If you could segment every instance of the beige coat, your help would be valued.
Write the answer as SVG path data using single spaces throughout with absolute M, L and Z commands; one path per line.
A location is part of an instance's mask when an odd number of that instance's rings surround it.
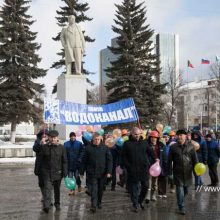
M 85 40 L 82 32 L 79 26 L 75 24 L 73 26 L 69 26 L 62 29 L 61 36 L 61 42 L 65 50 L 65 59 L 66 63 L 73 62 L 77 62 L 77 56 L 73 55 L 75 54 L 74 50 L 77 51 L 75 50 L 81 49 L 81 60 L 82 59 L 83 54 L 85 51 Z M 80 59 L 80 63 L 81 61 Z

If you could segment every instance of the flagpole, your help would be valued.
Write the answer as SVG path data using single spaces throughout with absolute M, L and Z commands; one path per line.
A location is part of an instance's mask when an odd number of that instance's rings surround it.
M 187 105 L 187 110 L 186 119 L 187 125 L 186 123 L 187 131 L 189 130 L 189 124 L 188 119 L 189 121 L 189 116 L 188 111 L 189 113 L 188 108 L 189 110 L 188 106 L 188 102 Z M 189 95 L 189 75 L 188 77 L 189 66 L 187 69 L 187 98 Z
M 217 85 L 218 85 L 217 83 L 215 90 L 216 88 L 216 133 L 218 129 L 218 99 L 217 101 L 218 94 L 218 90 Z M 218 67 L 218 65 L 219 59 L 217 55 L 216 56 L 216 61 Z
M 200 128 L 202 132 L 203 124 L 203 104 L 204 104 L 202 100 L 202 97 L 201 100 L 201 112 L 200 121 L 201 119 L 200 124 Z M 201 72 L 201 93 L 202 91 L 202 87 L 203 73 L 203 67 L 202 65 Z

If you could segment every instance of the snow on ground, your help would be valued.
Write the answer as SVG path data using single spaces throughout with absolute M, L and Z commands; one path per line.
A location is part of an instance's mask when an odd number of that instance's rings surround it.
M 35 157 L 27 157 L 23 158 L 0 158 L 0 164 L 33 164 L 35 161 Z

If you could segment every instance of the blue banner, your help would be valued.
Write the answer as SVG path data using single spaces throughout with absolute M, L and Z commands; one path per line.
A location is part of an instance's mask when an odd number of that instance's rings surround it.
M 132 122 L 138 120 L 138 116 L 133 99 L 129 98 L 114 103 L 103 105 L 88 105 L 69 102 L 58 100 L 52 100 L 44 99 L 44 119 L 45 123 L 61 124 L 68 125 L 95 125 L 114 124 Z

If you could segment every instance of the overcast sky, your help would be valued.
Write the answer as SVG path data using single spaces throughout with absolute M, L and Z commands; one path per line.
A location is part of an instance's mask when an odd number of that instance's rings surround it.
M 199 75 L 201 72 L 205 73 L 208 66 L 200 65 L 202 57 L 214 61 L 216 55 L 220 55 L 220 1 L 218 0 L 157 0 L 145 0 L 147 8 L 147 24 L 158 33 L 166 33 L 179 34 L 180 40 L 180 67 L 184 72 L 189 71 L 190 78 L 192 79 Z M 56 23 L 56 12 L 63 3 L 61 0 L 33 0 L 29 12 L 36 21 L 32 26 L 32 30 L 38 32 L 37 40 L 42 46 L 39 52 L 42 59 L 40 66 L 50 70 L 47 76 L 42 81 L 47 83 L 45 84 L 49 94 L 58 76 L 61 74 L 62 70 L 57 70 L 49 69 L 55 60 L 56 62 L 59 58 L 56 54 L 61 46 L 60 42 L 55 42 L 51 39 L 61 30 Z M 96 83 L 98 83 L 99 59 L 99 51 L 109 45 L 112 37 L 117 36 L 111 31 L 111 26 L 115 17 L 115 8 L 114 3 L 121 3 L 123 0 L 87 0 L 91 9 L 86 14 L 94 19 L 90 22 L 80 24 L 82 28 L 86 31 L 89 36 L 97 40 L 93 43 L 86 43 L 86 53 L 87 55 L 84 59 L 86 68 L 90 71 L 97 73 L 90 78 Z M 196 68 L 187 70 L 186 64 L 189 59 Z M 0 0 L 0 6 L 4 1 Z M 136 1 L 141 3 L 141 0 Z

